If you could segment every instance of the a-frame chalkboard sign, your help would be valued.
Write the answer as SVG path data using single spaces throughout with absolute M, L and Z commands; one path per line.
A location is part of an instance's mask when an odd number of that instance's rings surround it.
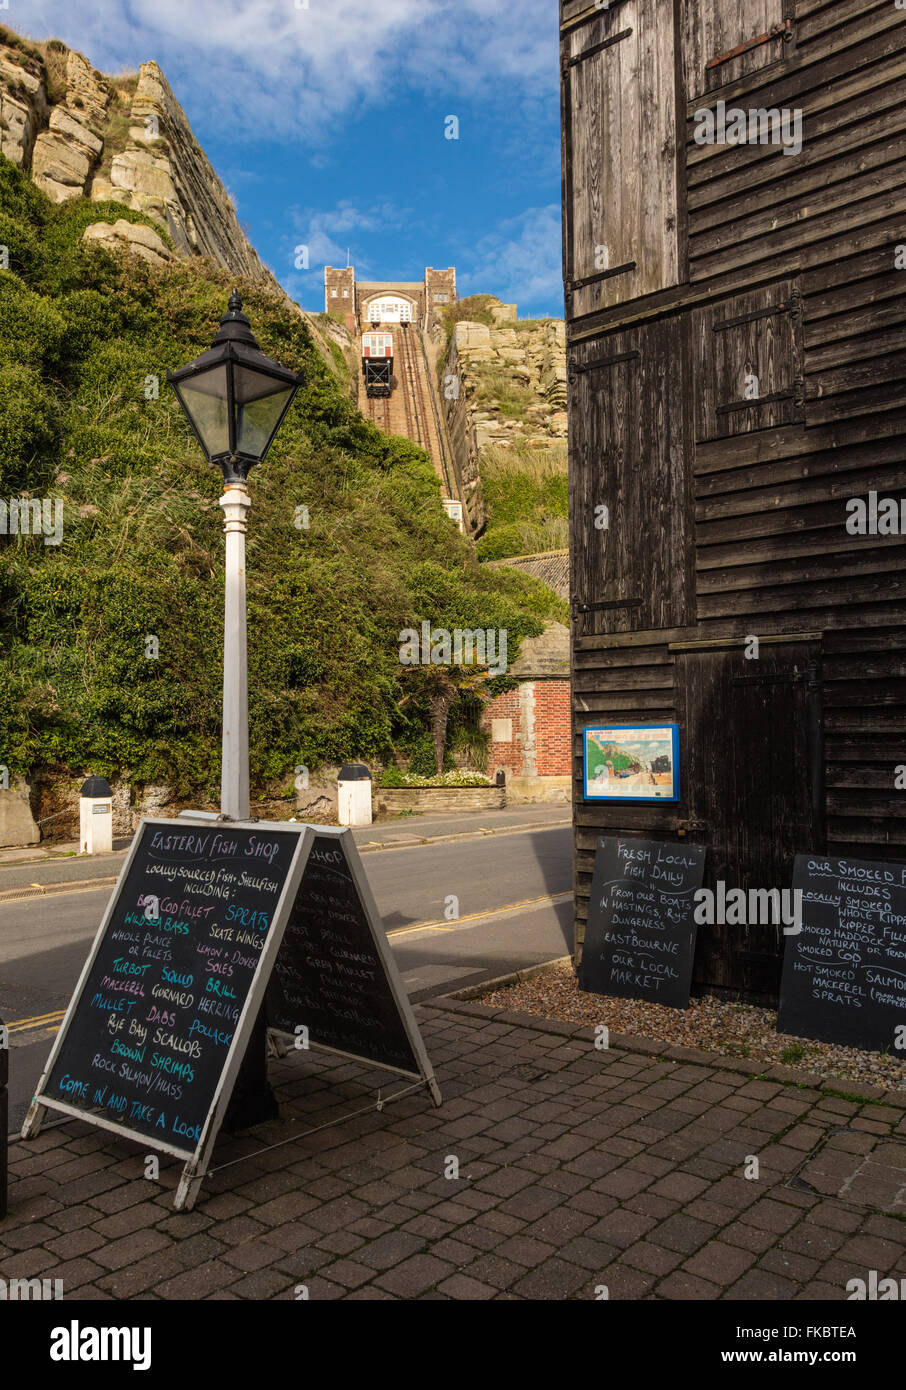
M 322 828 L 290 823 L 239 822 L 181 817 L 178 821 L 151 819 L 141 821 L 21 1131 L 24 1139 L 37 1135 L 47 1108 L 90 1122 L 185 1161 L 174 1203 L 177 1210 L 193 1207 L 291 917 L 297 930 L 308 914 L 298 896 L 315 838 L 331 838 Z M 439 1093 L 361 868 L 358 864 L 351 881 L 364 895 L 382 970 L 372 989 L 381 999 L 389 989 L 412 1054 L 400 1071 L 420 1078 L 438 1105 Z M 358 863 L 354 847 L 344 849 L 344 861 Z M 326 1035 L 330 1019 L 317 1021 L 317 1033 Z M 382 1026 L 391 1027 L 393 1015 L 381 1013 Z M 344 911 L 355 914 L 357 900 L 351 898 Z
M 278 1034 L 289 1034 L 309 1045 L 426 1082 L 434 1103 L 440 1105 L 440 1093 L 350 829 L 318 826 L 267 991 L 268 1026 Z
M 314 833 L 308 826 L 214 821 L 144 819 L 136 834 L 25 1121 L 23 1139 L 37 1135 L 46 1107 L 87 1121 L 184 1160 L 185 1165 L 175 1200 L 176 1209 L 192 1207 L 208 1164 L 279 946 Z
M 802 854 L 795 856 L 791 890 L 800 892 L 800 929 L 785 936 L 777 1032 L 870 1051 L 901 1048 L 906 1020 L 906 973 L 903 956 L 906 916 L 906 867 L 900 863 Z

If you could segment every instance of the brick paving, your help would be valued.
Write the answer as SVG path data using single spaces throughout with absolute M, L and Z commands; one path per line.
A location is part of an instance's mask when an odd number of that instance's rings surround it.
M 0 1224 L 0 1278 L 62 1278 L 65 1297 L 76 1299 L 324 1299 L 567 1300 L 600 1298 L 676 1300 L 845 1300 L 848 1279 L 906 1278 L 906 1095 L 637 1039 L 612 1036 L 608 1052 L 594 1047 L 594 1031 L 451 999 L 431 1001 L 416 1010 L 445 1100 L 438 1111 L 423 1093 L 412 1093 L 378 1112 L 372 1103 L 384 1075 L 316 1052 L 271 1064 L 282 1119 L 243 1136 L 222 1136 L 210 1175 L 191 1214 L 171 1210 L 180 1165 L 162 1155 L 159 1181 L 143 1178 L 144 1149 L 74 1120 L 45 1130 L 36 1140 L 10 1146 L 10 1214 Z M 283 1147 L 256 1153 L 259 1143 L 287 1140 Z M 759 1176 L 744 1175 L 754 1156 Z M 406 1086 L 397 1078 L 383 1093 Z

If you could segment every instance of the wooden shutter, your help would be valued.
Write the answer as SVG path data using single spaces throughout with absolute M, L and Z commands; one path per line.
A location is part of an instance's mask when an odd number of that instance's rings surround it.
M 686 97 L 691 100 L 749 75 L 783 58 L 790 50 L 793 31 L 784 14 L 784 0 L 687 0 L 683 5 L 684 25 L 683 39 Z
M 801 299 L 795 281 L 786 280 L 695 311 L 693 319 L 697 358 L 696 383 L 696 439 L 698 443 L 804 420 L 801 339 Z

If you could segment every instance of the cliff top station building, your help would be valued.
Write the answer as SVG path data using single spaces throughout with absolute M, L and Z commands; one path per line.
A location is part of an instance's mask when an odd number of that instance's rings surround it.
M 373 322 L 384 323 L 412 322 L 425 331 L 439 320 L 443 306 L 456 301 L 456 277 L 454 268 L 439 270 L 427 267 L 422 282 L 356 282 L 354 267 L 336 268 L 325 266 L 325 312 L 342 315 L 349 332 L 355 332 L 357 327 Z

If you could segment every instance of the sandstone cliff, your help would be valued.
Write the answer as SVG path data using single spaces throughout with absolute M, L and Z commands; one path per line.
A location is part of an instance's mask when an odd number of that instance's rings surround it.
M 540 444 L 567 438 L 567 393 L 564 321 L 560 320 L 542 320 L 492 326 L 466 321 L 458 322 L 454 329 L 445 371 L 461 379 L 460 397 L 466 401 L 479 450 L 488 445 L 514 443 Z
M 122 245 L 158 264 L 176 254 L 205 256 L 221 267 L 251 279 L 274 283 L 240 227 L 229 196 L 194 137 L 188 120 L 156 62 L 143 63 L 137 76 L 112 79 L 92 68 L 85 57 L 55 40 L 35 45 L 0 27 L 0 153 L 30 173 L 35 183 L 56 202 L 82 196 L 98 201 L 112 199 L 146 213 L 168 233 L 166 240 L 124 220 L 112 226 L 99 222 L 85 234 L 109 245 Z
M 567 435 L 567 397 L 565 327 L 563 320 L 515 320 L 515 306 L 504 306 L 488 295 L 483 298 L 490 301 L 489 315 L 495 321 L 489 324 L 463 319 L 454 325 L 447 353 L 439 369 L 441 396 L 456 463 L 457 479 L 468 517 L 468 528 L 474 535 L 482 531 L 487 519 L 482 487 L 482 462 L 492 451 L 563 449 Z

